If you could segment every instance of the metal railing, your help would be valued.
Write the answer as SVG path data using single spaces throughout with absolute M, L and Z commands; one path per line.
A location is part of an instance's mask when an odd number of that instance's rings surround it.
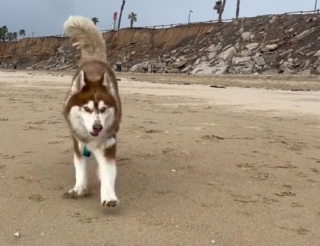
M 182 26 L 186 26 L 204 24 L 222 23 L 226 23 L 231 22 L 235 20 L 235 18 L 231 18 L 233 19 L 223 19 L 220 23 L 219 20 L 213 20 L 197 22 L 184 23 L 180 23 L 163 25 L 146 26 L 134 27 L 134 29 L 162 29 L 175 27 Z M 258 17 L 269 16 L 291 15 L 295 15 L 320 14 L 320 9 L 316 9 L 318 10 L 306 11 L 300 11 L 288 12 L 280 14 L 271 14 L 261 15 L 250 17 L 239 17 L 239 19 L 249 19 Z M 56 38 L 66 38 L 69 36 L 65 34 L 59 34 L 57 35 L 36 36 L 30 37 L 25 37 L 22 39 L 29 38 L 27 39 L 36 38 L 51 38 L 49 37 Z M 101 30 L 102 33 L 104 33 L 112 31 L 113 30 Z M 129 29 L 127 28 L 122 28 L 125 29 Z

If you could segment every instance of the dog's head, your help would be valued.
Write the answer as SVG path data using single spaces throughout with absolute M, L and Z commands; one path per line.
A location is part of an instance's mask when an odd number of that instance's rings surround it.
M 90 136 L 96 137 L 105 133 L 109 133 L 117 120 L 116 114 L 117 116 L 118 107 L 116 99 L 115 89 L 113 84 L 109 77 L 107 72 L 95 74 L 87 74 L 82 69 L 73 80 L 69 96 L 67 98 L 65 115 L 75 132 L 83 137 Z

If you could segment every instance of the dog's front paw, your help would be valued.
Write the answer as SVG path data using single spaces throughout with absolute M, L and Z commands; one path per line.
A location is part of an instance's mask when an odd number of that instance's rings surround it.
M 72 189 L 66 192 L 65 192 L 63 196 L 66 198 L 76 198 L 84 196 L 86 196 L 90 195 L 90 193 L 88 189 L 89 188 L 83 187 L 77 187 L 77 186 Z
M 109 200 L 111 201 L 104 200 L 103 202 L 102 200 L 101 206 L 107 208 L 111 207 L 115 207 L 121 202 L 118 200 Z
M 120 202 L 114 193 L 113 195 L 109 195 L 103 196 L 101 198 L 101 206 L 104 207 L 116 207 Z

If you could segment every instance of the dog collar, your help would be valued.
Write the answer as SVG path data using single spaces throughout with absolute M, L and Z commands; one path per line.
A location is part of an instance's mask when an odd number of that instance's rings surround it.
M 83 153 L 82 152 L 83 156 L 88 157 L 90 157 L 90 151 L 86 148 L 88 147 L 84 146 Z

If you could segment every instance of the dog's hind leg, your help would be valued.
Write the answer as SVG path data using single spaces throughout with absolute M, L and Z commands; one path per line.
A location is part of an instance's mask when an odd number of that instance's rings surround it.
M 115 182 L 117 173 L 116 164 L 116 143 L 114 142 L 111 147 L 110 145 L 105 149 L 97 149 L 93 151 L 93 153 L 98 163 L 99 167 L 99 175 L 101 183 L 101 187 L 100 191 L 101 195 L 101 205 L 104 207 L 114 207 L 118 205 L 119 201 L 115 193 Z
M 87 161 L 87 157 L 83 156 L 82 152 L 84 148 L 84 144 L 83 144 L 74 138 L 73 137 L 74 147 L 74 160 L 75 176 L 76 182 L 74 188 L 65 193 L 65 197 L 76 197 L 88 195 L 88 180 Z

